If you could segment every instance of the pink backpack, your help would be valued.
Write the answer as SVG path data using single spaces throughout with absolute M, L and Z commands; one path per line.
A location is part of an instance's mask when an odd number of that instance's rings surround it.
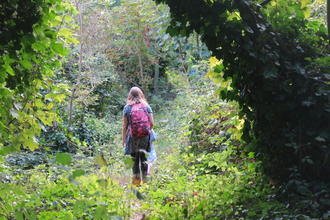
M 130 117 L 131 119 L 130 132 L 130 136 L 133 138 L 138 138 L 147 137 L 151 133 L 150 129 L 150 125 L 149 116 L 145 106 L 141 103 L 140 103 L 132 106 Z

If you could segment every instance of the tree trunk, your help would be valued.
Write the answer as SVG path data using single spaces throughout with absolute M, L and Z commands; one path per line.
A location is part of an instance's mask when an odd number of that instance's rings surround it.
M 82 50 L 83 46 L 81 41 L 80 43 L 79 59 L 78 68 L 78 76 L 77 81 L 73 89 L 72 90 L 70 100 L 69 113 L 69 117 L 68 126 L 69 128 L 72 124 L 73 105 L 73 102 L 75 98 L 75 93 L 77 89 L 80 84 L 81 78 L 82 57 Z M 82 37 L 82 31 L 83 27 L 82 26 L 82 17 L 81 13 L 77 16 L 79 16 L 79 35 L 81 39 Z M 79 12 L 79 2 L 76 1 L 76 7 Z
M 143 69 L 142 58 L 141 51 L 140 49 L 142 48 L 139 48 L 138 57 L 140 72 L 141 86 L 144 93 L 146 95 L 145 81 L 144 76 Z
M 154 80 L 154 93 L 157 94 L 158 94 L 158 90 L 159 78 L 159 72 L 160 70 L 159 61 L 158 59 L 155 65 L 155 69 Z
M 328 38 L 330 38 L 330 0 L 327 0 L 327 18 L 328 32 Z

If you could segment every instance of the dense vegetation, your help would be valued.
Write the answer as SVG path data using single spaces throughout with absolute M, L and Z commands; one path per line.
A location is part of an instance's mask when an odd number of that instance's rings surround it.
M 326 9 L 324 1 L 257 1 L 157 0 L 158 6 L 154 1 L 128 0 L 105 1 L 97 0 L 6 0 L 0 7 L 0 31 L 2 35 L 0 42 L 0 103 L 0 219 L 218 219 L 326 219 L 330 218 L 329 179 L 329 102 L 328 33 L 325 24 Z M 158 138 L 155 143 L 158 159 L 152 170 L 152 179 L 138 188 L 131 185 L 131 159 L 123 154 L 121 144 L 121 112 L 130 86 L 140 86 L 145 91 L 154 113 Z
M 194 31 L 202 35 L 202 40 L 212 52 L 222 63 L 215 67 L 213 76 L 223 75 L 223 79 L 231 79 L 231 89 L 219 87 L 219 94 L 223 99 L 239 101 L 239 116 L 245 120 L 242 139 L 251 144 L 249 150 L 255 153 L 260 164 L 260 169 L 269 176 L 281 182 L 287 183 L 298 175 L 300 180 L 313 181 L 318 180 L 328 182 L 330 166 L 328 159 L 330 151 L 329 120 L 329 75 L 328 56 L 329 50 L 327 30 L 322 19 L 315 19 L 310 15 L 321 13 L 316 9 L 311 7 L 308 1 L 211 1 L 197 0 L 189 2 L 183 1 L 159 0 L 169 5 L 172 19 L 167 31 L 173 35 L 177 34 L 188 35 Z M 308 193 L 305 186 L 300 192 Z

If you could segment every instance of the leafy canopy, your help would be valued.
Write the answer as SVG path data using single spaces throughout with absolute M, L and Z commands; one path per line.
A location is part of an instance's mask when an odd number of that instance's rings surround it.
M 219 95 L 224 99 L 238 101 L 240 106 L 239 116 L 245 119 L 242 138 L 248 142 L 254 141 L 249 150 L 254 151 L 259 159 L 264 162 L 261 168 L 271 176 L 285 180 L 291 176 L 292 172 L 296 172 L 306 178 L 313 179 L 328 179 L 320 173 L 330 171 L 330 164 L 328 158 L 330 151 L 329 145 L 330 139 L 328 125 L 330 121 L 329 110 L 329 85 L 327 84 L 329 76 L 326 51 L 328 51 L 327 38 L 327 29 L 320 21 L 309 18 L 310 13 L 309 0 L 295 1 L 247 1 L 243 0 L 221 1 L 195 0 L 191 1 L 177 0 L 155 0 L 159 3 L 165 3 L 169 5 L 172 19 L 167 31 L 173 35 L 179 35 L 187 36 L 195 31 L 202 35 L 202 40 L 216 58 L 223 61 L 214 68 L 214 77 L 218 77 L 223 72 L 223 79 L 231 79 L 231 89 L 219 89 Z M 298 166 L 300 169 L 291 169 Z
M 61 57 L 67 54 L 68 50 L 63 47 L 63 40 L 72 40 L 72 32 L 68 29 L 61 29 L 61 25 L 72 21 L 71 17 L 61 12 L 66 11 L 70 11 L 74 14 L 74 10 L 69 3 L 63 3 L 59 0 L 8 0 L 3 2 L 0 8 L 0 14 L 1 24 L 0 31 L 2 36 L 0 40 L 0 104 L 2 107 L 0 111 L 0 153 L 5 155 L 8 151 L 19 150 L 21 146 L 26 147 L 32 150 L 38 147 L 38 139 L 37 137 L 44 125 L 51 125 L 54 120 L 59 120 L 53 108 L 55 103 L 62 101 L 64 97 L 53 84 L 49 77 L 54 76 L 54 71 L 61 66 Z M 60 42 L 58 37 L 62 37 Z

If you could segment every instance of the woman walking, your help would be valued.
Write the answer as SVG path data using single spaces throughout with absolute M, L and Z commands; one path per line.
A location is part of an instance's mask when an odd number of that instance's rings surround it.
M 133 169 L 133 184 L 140 184 L 141 180 L 141 177 L 144 182 L 147 174 L 147 165 L 146 161 L 147 161 L 144 151 L 150 152 L 150 135 L 143 137 L 132 138 L 132 132 L 130 132 L 132 120 L 131 116 L 131 112 L 134 105 L 143 104 L 142 108 L 147 112 L 149 119 L 150 126 L 149 130 L 150 132 L 154 125 L 153 113 L 142 91 L 137 87 L 132 87 L 129 92 L 127 99 L 126 104 L 123 110 L 122 140 L 122 144 L 125 149 L 125 155 L 131 155 L 134 162 Z M 142 171 L 142 177 L 140 176 Z

